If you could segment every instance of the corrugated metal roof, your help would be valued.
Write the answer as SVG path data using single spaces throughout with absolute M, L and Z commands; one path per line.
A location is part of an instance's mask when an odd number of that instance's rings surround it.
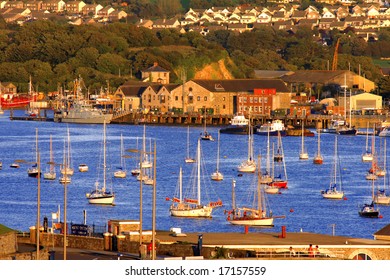
M 203 87 L 211 92 L 253 92 L 257 88 L 269 88 L 267 89 L 274 88 L 278 92 L 289 92 L 289 90 L 285 84 L 281 79 L 245 79 L 223 80 L 202 80 L 194 79 L 193 82 Z
M 350 71 L 342 70 L 331 71 L 321 70 L 300 70 L 293 73 L 295 74 L 288 75 L 281 77 L 282 80 L 289 83 L 294 82 L 301 82 L 322 83 L 326 83 L 341 75 L 343 75 L 349 72 Z

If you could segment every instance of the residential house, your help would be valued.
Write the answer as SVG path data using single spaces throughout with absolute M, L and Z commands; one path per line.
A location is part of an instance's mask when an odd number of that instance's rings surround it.
M 0 82 L 0 93 L 3 95 L 7 94 L 11 94 L 12 95 L 17 93 L 17 88 L 13 83 L 9 82 Z
M 295 22 L 299 22 L 299 20 L 307 18 L 306 17 L 307 11 L 303 11 L 295 10 L 291 16 L 291 20 L 292 18 Z
M 363 8 L 357 5 L 353 7 L 352 10 L 351 16 L 354 17 L 360 17 L 365 16 L 365 12 L 364 12 Z
M 174 91 L 173 90 L 177 88 L 182 88 L 182 85 L 176 84 L 166 84 L 158 88 L 157 93 L 157 97 L 158 95 L 157 101 L 158 101 L 154 106 L 152 105 L 143 104 L 143 106 L 151 106 L 148 108 L 153 108 L 158 111 L 164 113 L 169 112 L 173 112 L 182 111 L 181 109 L 183 106 L 183 102 L 181 98 L 177 95 L 173 95 Z
M 153 23 L 151 20 L 148 20 L 140 19 L 138 24 L 136 25 L 139 27 L 147 28 L 148 29 L 152 29 Z
M 335 19 L 336 17 L 336 16 L 333 12 L 329 11 L 326 11 L 322 14 L 321 19 Z
M 330 24 L 330 28 L 329 28 L 330 30 L 337 29 L 341 31 L 346 30 L 344 29 L 348 26 L 347 25 L 345 21 L 335 21 Z
M 157 62 L 155 62 L 154 65 L 145 70 L 141 70 L 141 77 L 143 81 L 148 81 L 153 83 L 164 84 L 169 84 L 170 82 L 170 71 L 167 70 L 159 66 Z
M 108 18 L 111 13 L 115 11 L 115 9 L 111 6 L 109 5 L 104 7 L 98 11 L 98 15 L 99 17 Z
M 12 8 L 7 10 L 1 15 L 6 23 L 13 23 L 22 24 L 27 20 L 31 18 L 31 11 L 27 8 L 22 8 L 20 9 L 16 8 Z
M 23 9 L 24 7 L 24 2 L 20 1 L 7 1 L 7 2 L 4 7 L 5 8 L 19 9 Z
M 228 30 L 233 31 L 235 31 L 241 33 L 249 30 L 248 26 L 246 25 L 248 24 L 239 23 L 235 23 L 237 24 L 228 24 L 227 26 Z
M 127 17 L 127 13 L 125 11 L 121 10 L 116 10 L 111 13 L 110 13 L 108 17 L 109 21 L 114 22 L 112 21 L 117 21 L 123 19 L 125 19 Z
M 96 17 L 97 16 L 99 11 L 103 9 L 103 6 L 99 4 L 86 4 L 82 9 L 82 10 L 83 15 L 90 15 L 94 17 Z
M 214 21 L 213 17 L 208 14 L 206 14 L 206 13 L 202 15 L 199 22 L 201 23 L 199 24 L 203 24 L 207 22 L 208 23 L 214 23 Z
M 245 23 L 241 20 L 243 20 L 241 16 L 240 15 L 236 13 L 232 13 L 229 17 L 227 21 L 229 23 Z
M 154 29 L 158 29 L 163 28 L 161 29 L 171 28 L 175 29 L 181 26 L 179 20 L 175 19 L 158 19 L 154 21 L 153 24 L 152 28 Z
M 261 12 L 257 17 L 257 22 L 260 23 L 268 23 L 272 21 L 272 14 L 268 12 Z
M 337 22 L 337 19 L 335 18 L 323 18 L 319 20 L 318 27 L 320 29 L 327 30 L 331 29 L 332 25 L 336 22 Z
M 321 18 L 321 16 L 319 12 L 317 11 L 308 11 L 306 15 L 306 18 L 309 19 L 316 19 L 316 20 Z
M 283 21 L 285 21 L 289 19 L 289 18 L 285 13 L 281 11 L 279 11 L 275 12 L 272 16 L 272 22 Z
M 349 12 L 347 8 L 341 7 L 339 7 L 336 12 L 336 15 L 339 20 L 346 18 L 348 15 L 349 17 Z
M 35 1 L 28 1 L 24 3 L 24 8 L 27 8 L 31 10 L 29 11 L 40 11 L 42 8 L 42 3 L 44 2 L 40 1 L 37 1 L 33 0 Z
M 278 21 L 273 23 L 273 28 L 276 30 L 288 30 L 292 29 L 293 25 L 294 27 L 294 22 L 291 20 L 287 20 L 285 21 Z
M 46 1 L 42 2 L 42 10 L 45 10 L 53 12 L 61 12 L 65 10 L 66 8 L 66 3 L 62 0 L 48 0 L 50 1 Z
M 0 9 L 4 9 L 8 1 L 3 0 L 3 1 L 0 0 Z
M 241 16 L 241 18 L 240 22 L 243 23 L 252 23 L 256 22 L 257 18 L 256 14 L 251 12 L 250 13 L 246 13 Z
M 296 26 L 303 27 L 303 26 L 308 27 L 313 30 L 317 25 L 318 27 L 318 24 L 319 20 L 317 19 L 301 19 L 296 25 Z
M 82 10 L 82 8 L 87 4 L 82 1 L 68 1 L 70 2 L 66 2 L 66 11 L 69 13 L 77 14 L 81 14 Z
M 367 10 L 366 15 L 367 17 L 371 18 L 375 18 L 379 17 L 380 13 L 379 14 L 379 9 L 377 7 L 373 6 L 372 6 Z
M 361 28 L 363 26 L 364 22 L 366 19 L 366 17 L 362 16 L 359 17 L 349 16 L 344 20 L 348 27 Z

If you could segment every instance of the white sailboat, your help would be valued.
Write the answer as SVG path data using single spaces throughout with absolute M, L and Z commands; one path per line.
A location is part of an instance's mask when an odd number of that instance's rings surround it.
M 258 169 L 257 179 L 254 186 L 253 195 L 255 197 L 251 198 L 253 205 L 249 206 L 236 207 L 235 196 L 235 180 L 233 180 L 232 193 L 232 210 L 227 212 L 227 221 L 231 224 L 236 225 L 259 226 L 273 226 L 274 218 L 271 211 L 266 199 L 266 195 L 264 191 L 264 185 L 260 183 L 260 172 Z
M 64 139 L 63 158 L 63 162 L 61 166 L 61 175 L 62 175 L 59 180 L 60 183 L 63 184 L 67 183 L 65 184 L 71 183 L 71 175 L 66 172 L 71 170 L 71 167 L 70 169 L 69 164 L 70 160 L 68 156 L 67 149 L 66 140 Z
M 202 199 L 201 192 L 202 187 L 201 184 L 201 146 L 200 142 L 201 140 L 199 137 L 197 147 L 197 157 L 196 159 L 197 165 L 193 167 L 196 168 L 196 178 L 193 178 L 194 187 L 196 187 L 195 191 L 191 193 L 196 197 L 188 198 L 183 199 L 182 182 L 182 173 L 180 167 L 179 182 L 179 198 L 175 198 L 171 199 L 172 203 L 170 207 L 170 212 L 171 216 L 178 217 L 201 218 L 211 218 L 213 208 L 217 207 L 222 206 L 222 202 L 219 200 L 216 202 L 210 202 L 206 204 L 202 204 L 201 197 Z
M 335 136 L 334 159 L 333 170 L 332 170 L 330 183 L 329 188 L 321 192 L 323 197 L 323 198 L 330 199 L 341 199 L 344 197 L 344 193 L 342 190 L 342 183 L 340 171 L 340 163 L 338 155 L 338 146 L 337 139 L 338 139 L 337 135 Z
M 378 168 L 378 163 L 377 154 L 375 148 L 375 138 L 373 134 L 372 143 L 372 149 L 373 159 L 371 162 L 371 167 L 368 171 L 366 175 L 366 180 L 375 180 L 379 177 L 376 174 L 376 172 Z
M 131 170 L 132 177 L 133 176 L 138 176 L 140 174 L 139 161 L 136 161 L 136 167 Z M 136 146 L 136 150 L 138 150 L 138 137 L 135 139 L 137 139 Z
M 386 176 L 383 176 L 383 186 L 382 188 L 378 188 L 376 192 L 374 194 L 373 202 L 376 204 L 382 204 L 389 205 L 390 203 L 390 197 L 387 193 L 388 186 L 387 188 L 386 183 Z M 387 172 L 386 163 L 387 156 L 386 147 L 386 137 L 384 140 L 384 169 L 385 173 Z
M 366 142 L 365 151 L 362 156 L 362 161 L 365 162 L 371 162 L 373 159 L 373 152 L 371 147 L 370 149 L 368 144 L 369 140 L 369 135 L 368 131 L 369 125 L 367 124 L 366 138 Z M 373 134 L 374 136 L 374 133 Z
M 254 159 L 253 158 L 253 130 L 251 127 L 250 121 L 249 123 L 248 140 L 248 152 L 247 159 L 242 162 L 238 167 L 238 171 L 240 172 L 251 173 L 255 172 L 256 168 L 256 163 Z
M 56 178 L 56 172 L 54 163 L 54 159 L 52 143 L 52 137 L 50 134 L 50 159 L 49 166 L 50 164 L 49 170 L 44 173 L 44 179 L 49 180 L 55 180 Z
M 219 167 L 220 149 L 220 133 L 218 130 L 218 139 L 217 156 L 217 164 L 215 172 L 212 173 L 211 178 L 212 180 L 219 181 L 223 180 L 224 178 L 223 174 L 219 171 Z
M 189 130 L 189 125 L 187 128 L 187 155 L 185 159 L 185 162 L 188 163 L 195 163 L 196 160 L 194 158 L 190 157 L 190 145 Z
M 114 177 L 119 178 L 126 178 L 127 174 L 125 167 L 124 149 L 123 139 L 123 135 L 121 133 L 121 137 L 120 154 L 120 166 L 119 166 L 117 171 L 114 172 Z
M 106 149 L 107 142 L 106 139 L 106 124 L 104 121 L 103 126 L 103 185 L 100 189 L 99 186 L 100 185 L 98 181 L 95 182 L 95 189 L 89 193 L 86 194 L 87 199 L 90 204 L 96 204 L 113 205 L 114 203 L 115 196 L 114 192 L 110 191 L 107 191 L 106 180 L 107 176 Z
M 307 151 L 305 147 L 304 134 L 305 134 L 304 131 L 304 123 L 302 120 L 302 128 L 301 145 L 301 150 L 299 155 L 299 159 L 302 160 L 307 160 L 309 157 Z
M 66 154 L 67 160 L 68 165 L 63 164 L 61 167 L 61 174 L 67 174 L 67 176 L 71 176 L 74 174 L 74 170 L 72 166 L 71 153 L 71 145 L 69 128 L 68 126 L 67 131 L 67 156 Z M 65 169 L 66 167 L 66 171 Z M 65 159 L 65 156 L 64 157 Z
M 270 151 L 270 129 L 268 126 L 267 142 L 267 146 L 266 163 L 266 170 L 265 172 L 261 174 L 260 181 L 261 184 L 268 184 L 272 182 L 273 180 L 271 172 L 270 156 L 271 158 Z M 260 160 L 259 162 L 261 162 Z
M 142 154 L 142 166 L 139 167 L 141 168 L 152 168 L 153 166 L 153 164 L 151 160 L 150 160 L 148 155 L 146 151 L 146 126 L 144 125 L 143 137 L 142 142 L 143 143 L 142 148 L 143 153 Z
M 38 163 L 38 129 L 36 129 L 36 133 L 35 150 L 36 160 L 33 166 L 28 169 L 27 172 L 29 177 L 33 177 L 37 178 L 38 177 L 40 172 L 39 171 L 37 161 Z

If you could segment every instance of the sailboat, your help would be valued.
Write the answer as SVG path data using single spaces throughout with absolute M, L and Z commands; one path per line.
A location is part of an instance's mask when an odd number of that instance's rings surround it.
M 49 164 L 50 166 L 48 171 L 44 173 L 44 179 L 49 180 L 55 180 L 56 178 L 56 173 L 55 169 L 54 160 L 52 144 L 52 137 L 50 134 L 50 160 Z
M 349 121 L 348 125 L 346 124 L 345 124 L 337 129 L 337 133 L 341 135 L 356 135 L 357 133 L 357 131 L 354 126 L 353 128 L 351 125 L 352 120 L 351 117 L 352 117 L 351 110 L 351 92 L 350 90 L 349 107 L 349 111 L 348 109 L 349 115 Z M 344 84 L 344 120 L 346 123 L 346 111 L 347 113 L 346 104 L 346 93 L 347 89 L 346 80 L 346 73 L 344 76 L 345 83 Z
M 304 129 L 304 123 L 302 120 L 302 128 L 301 145 L 301 151 L 299 155 L 299 159 L 303 160 L 307 160 L 309 157 L 307 151 L 305 147 L 304 136 L 305 136 Z
M 330 184 L 329 188 L 324 191 L 321 191 L 323 198 L 332 199 L 341 199 L 344 197 L 344 193 L 342 190 L 342 183 L 340 171 L 340 164 L 338 154 L 338 149 L 337 134 L 335 137 L 334 158 L 333 171 L 332 169 Z
M 136 162 L 136 167 L 133 169 L 131 171 L 132 176 L 138 176 L 140 174 L 139 161 Z M 137 139 L 136 146 L 136 150 L 138 150 L 138 137 L 135 139 Z
M 372 149 L 373 159 L 371 162 L 371 167 L 368 171 L 366 175 L 366 179 L 369 180 L 376 180 L 378 176 L 377 177 L 376 172 L 378 168 L 378 162 L 377 155 L 375 149 L 375 137 L 373 134 L 372 141 Z
M 359 211 L 359 215 L 363 217 L 374 218 L 378 218 L 379 216 L 379 208 L 376 208 L 374 202 L 374 184 L 375 180 L 371 180 L 372 182 L 372 201 L 370 204 L 366 203 L 361 206 Z
M 143 143 L 142 148 L 143 153 L 142 154 L 142 163 L 140 164 L 140 168 L 152 168 L 153 166 L 153 164 L 151 160 L 150 160 L 148 155 L 146 151 L 146 126 L 144 125 L 143 135 L 142 142 Z
M 374 197 L 373 202 L 376 204 L 382 204 L 389 205 L 390 203 L 390 197 L 387 193 L 386 195 L 386 176 L 383 176 L 383 188 L 378 188 L 374 195 Z M 386 174 L 387 169 L 386 168 L 386 161 L 387 157 L 386 148 L 386 139 L 385 137 L 384 144 L 384 170 Z
M 74 170 L 72 166 L 71 155 L 71 150 L 70 135 L 69 128 L 67 128 L 67 156 L 66 154 L 67 160 L 68 165 L 63 164 L 61 167 L 61 174 L 63 174 L 63 176 L 66 172 L 67 176 L 71 176 L 74 174 Z M 65 159 L 65 154 L 64 156 L 64 161 Z M 66 167 L 66 171 L 65 169 Z
M 318 138 L 317 153 L 314 158 L 313 161 L 314 164 L 323 164 L 323 158 L 321 154 L 320 147 L 320 130 L 318 130 L 317 136 Z
M 206 126 L 207 118 L 206 120 L 206 116 L 205 114 L 203 118 L 204 120 L 204 129 L 202 134 L 201 132 L 201 136 L 200 136 L 202 140 L 205 140 L 214 141 L 214 139 L 211 134 L 207 131 Z
M 273 163 L 272 180 L 272 182 L 268 183 L 268 185 L 279 188 L 283 188 L 286 189 L 288 181 L 287 174 L 286 170 L 285 161 L 279 161 L 275 163 Z M 284 155 L 283 148 L 281 145 L 280 147 L 282 158 Z M 277 135 L 279 136 L 277 137 L 281 139 L 281 135 Z M 277 166 L 274 165 L 276 164 Z
M 248 140 L 248 155 L 246 160 L 241 163 L 238 167 L 238 171 L 241 172 L 251 173 L 255 172 L 256 168 L 256 163 L 253 158 L 253 130 L 251 127 L 250 121 L 249 123 Z
M 227 220 L 230 224 L 237 225 L 260 226 L 273 226 L 274 218 L 272 212 L 267 204 L 266 195 L 264 191 L 264 185 L 260 183 L 260 172 L 258 169 L 257 176 L 257 180 L 255 180 L 255 184 L 253 192 L 253 205 L 251 206 L 236 207 L 235 196 L 235 185 L 236 181 L 233 179 L 232 190 L 232 210 L 227 212 Z
M 217 156 L 217 163 L 215 172 L 212 173 L 211 178 L 212 180 L 219 181 L 223 180 L 224 178 L 223 174 L 219 171 L 219 167 L 220 149 L 220 133 L 218 130 L 218 139 Z
M 190 156 L 190 128 L 188 125 L 187 130 L 187 155 L 185 159 L 185 162 L 188 163 L 194 163 L 195 161 L 195 159 L 191 157 Z
M 120 155 L 120 163 L 121 163 L 119 167 L 118 166 L 118 170 L 114 172 L 114 177 L 119 178 L 126 178 L 127 173 L 125 169 L 124 149 L 123 139 L 123 136 L 121 133 L 121 138 Z
M 67 152 L 66 140 L 64 138 L 63 160 L 63 164 L 61 166 L 63 173 L 61 171 L 62 176 L 60 177 L 59 182 L 62 184 L 67 184 L 71 183 L 71 175 L 70 175 L 66 172 L 71 170 L 69 167 L 69 160 Z
M 201 200 L 201 188 L 202 190 L 201 181 L 201 146 L 200 142 L 201 140 L 199 137 L 197 147 L 197 157 L 196 159 L 197 165 L 193 167 L 196 168 L 196 178 L 193 178 L 193 184 L 196 189 L 192 194 L 196 197 L 188 198 L 183 199 L 182 192 L 182 172 L 180 168 L 179 181 L 179 198 L 175 198 L 171 199 L 172 203 L 170 207 L 170 215 L 176 217 L 204 218 L 211 218 L 213 208 L 217 207 L 222 206 L 222 201 L 211 202 L 207 204 L 203 204 Z
M 32 177 L 37 178 L 39 175 L 39 170 L 37 162 L 38 162 L 38 129 L 36 129 L 36 133 L 35 150 L 36 160 L 33 166 L 28 169 L 27 172 L 29 177 Z
M 368 143 L 369 139 L 369 135 L 368 131 L 369 125 L 367 125 L 366 138 L 366 142 L 365 151 L 362 156 L 362 161 L 365 162 L 371 162 L 373 159 L 373 154 L 372 147 L 370 150 Z M 374 130 L 375 132 L 375 129 Z M 374 133 L 373 134 L 374 136 Z M 373 144 L 373 141 L 372 142 Z
M 266 164 L 266 170 L 265 172 L 261 174 L 260 181 L 261 184 L 268 184 L 272 182 L 273 180 L 272 176 L 271 175 L 271 171 L 270 156 L 271 158 L 270 151 L 270 130 L 268 127 L 267 143 L 267 147 Z M 261 163 L 261 160 L 258 161 Z M 260 166 L 259 167 L 260 169 Z
M 97 180 L 95 183 L 95 189 L 89 193 L 86 194 L 87 199 L 90 204 L 96 204 L 113 205 L 115 197 L 115 194 L 111 191 L 107 191 L 106 180 L 107 175 L 106 152 L 106 147 L 107 143 L 106 138 L 106 123 L 104 120 L 103 127 L 103 184 L 102 188 L 99 188 L 99 183 Z

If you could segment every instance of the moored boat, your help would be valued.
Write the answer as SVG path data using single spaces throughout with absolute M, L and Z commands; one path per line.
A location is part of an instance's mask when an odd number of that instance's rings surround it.
M 249 131 L 249 124 L 250 120 L 246 118 L 243 114 L 236 114 L 230 122 L 230 125 L 224 128 L 222 128 L 220 129 L 220 133 L 229 134 L 236 134 L 247 135 Z
M 271 136 L 278 136 L 278 132 L 279 132 L 281 136 L 286 136 L 286 128 L 283 122 L 282 121 L 277 119 L 278 120 L 274 120 L 271 122 L 266 123 L 256 128 L 255 134 L 267 136 L 268 134 Z

